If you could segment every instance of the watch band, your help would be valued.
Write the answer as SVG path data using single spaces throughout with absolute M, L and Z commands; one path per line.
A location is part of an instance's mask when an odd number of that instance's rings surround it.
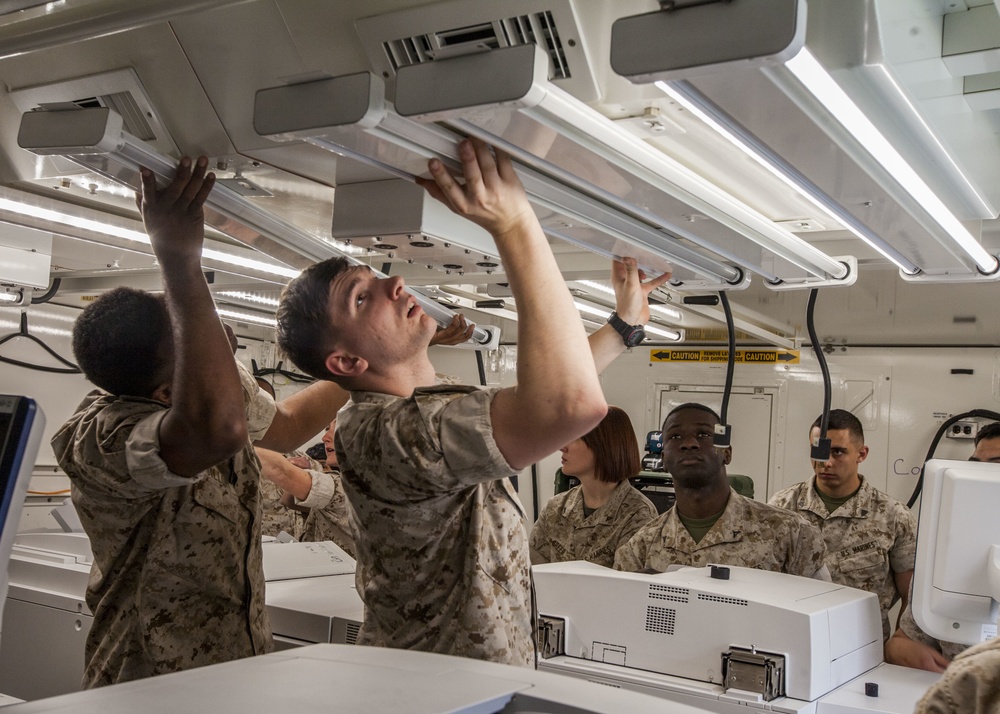
M 620 334 L 626 347 L 633 347 L 639 345 L 646 337 L 643 325 L 631 325 L 620 318 L 616 312 L 612 312 L 608 319 L 608 323 Z

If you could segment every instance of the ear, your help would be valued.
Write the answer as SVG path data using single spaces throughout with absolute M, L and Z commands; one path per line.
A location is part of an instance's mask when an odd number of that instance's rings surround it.
M 732 451 L 731 447 L 727 447 L 724 451 L 723 458 L 723 463 L 728 466 L 731 462 L 732 458 Z
M 862 446 L 859 450 L 858 462 L 859 464 L 865 460 L 869 452 L 869 446 Z
M 368 364 L 365 359 L 351 355 L 350 354 L 339 350 L 335 350 L 328 355 L 324 364 L 333 376 L 354 378 L 359 376 L 367 370 Z
M 151 399 L 162 402 L 166 404 L 171 404 L 172 390 L 170 382 L 159 385 L 152 393 Z

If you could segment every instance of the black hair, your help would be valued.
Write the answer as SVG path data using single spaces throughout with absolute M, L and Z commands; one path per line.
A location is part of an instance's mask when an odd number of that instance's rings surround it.
M 163 296 L 127 287 L 119 287 L 105 293 L 84 309 L 74 324 L 72 347 L 77 362 L 87 379 L 97 386 L 114 395 L 149 397 L 164 379 L 162 369 L 166 365 L 163 352 L 169 345 L 171 327 L 169 314 Z
M 323 463 L 327 456 L 325 443 L 319 442 L 306 449 L 305 454 L 316 461 Z
M 861 421 L 852 412 L 842 409 L 832 409 L 829 413 L 829 417 L 827 430 L 847 430 L 855 440 L 864 445 L 864 433 Z M 810 429 L 815 428 L 821 428 L 822 416 L 821 414 L 813 423 Z
M 975 439 L 975 445 L 978 445 L 982 441 L 988 439 L 1000 438 L 1000 422 L 991 422 L 981 427 L 977 433 Z
M 714 410 L 707 406 L 699 403 L 685 403 L 673 408 L 666 416 L 663 423 L 665 424 L 667 419 L 675 413 L 682 410 L 691 409 L 697 409 L 711 414 L 715 419 L 717 423 L 721 423 L 721 418 Z

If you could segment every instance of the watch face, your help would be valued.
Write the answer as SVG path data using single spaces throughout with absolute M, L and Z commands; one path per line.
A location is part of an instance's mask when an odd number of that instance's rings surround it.
M 642 343 L 646 337 L 646 335 L 642 327 L 641 326 L 635 327 L 625 340 L 627 347 L 633 347 Z

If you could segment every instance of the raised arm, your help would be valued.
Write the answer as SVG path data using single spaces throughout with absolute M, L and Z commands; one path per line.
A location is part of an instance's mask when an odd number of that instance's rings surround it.
M 203 205 L 214 184 L 214 174 L 206 174 L 207 159 L 201 157 L 193 164 L 187 156 L 179 164 L 173 182 L 158 191 L 152 172 L 142 169 L 142 192 L 137 202 L 155 254 L 161 266 L 166 303 L 171 318 L 173 368 L 170 389 L 170 406 L 159 427 L 160 456 L 171 471 L 181 476 L 192 476 L 230 457 L 248 442 L 242 389 L 228 340 L 201 269 L 201 253 L 204 237 Z
M 466 184 L 460 185 L 436 159 L 429 164 L 435 181 L 420 181 L 428 190 L 458 213 L 486 228 L 493 236 L 518 308 L 517 387 L 501 390 L 494 398 L 490 409 L 494 437 L 502 455 L 514 469 L 524 468 L 592 429 L 606 413 L 607 408 L 592 360 L 579 358 L 590 351 L 584 329 L 545 237 L 515 173 L 510 157 L 498 150 L 495 158 L 485 143 L 467 139 L 459 145 Z
M 612 262 L 611 280 L 616 296 L 616 312 L 621 319 L 631 325 L 644 325 L 649 321 L 650 315 L 648 296 L 653 290 L 667 282 L 672 274 L 668 272 L 647 281 L 644 272 L 638 269 L 634 257 Z M 616 358 L 626 350 L 623 337 L 608 324 L 604 324 L 588 338 L 596 369 L 599 375 Z
M 332 382 L 319 381 L 276 403 L 277 410 L 268 431 L 254 444 L 283 453 L 293 451 L 327 427 L 350 397 L 349 393 Z

